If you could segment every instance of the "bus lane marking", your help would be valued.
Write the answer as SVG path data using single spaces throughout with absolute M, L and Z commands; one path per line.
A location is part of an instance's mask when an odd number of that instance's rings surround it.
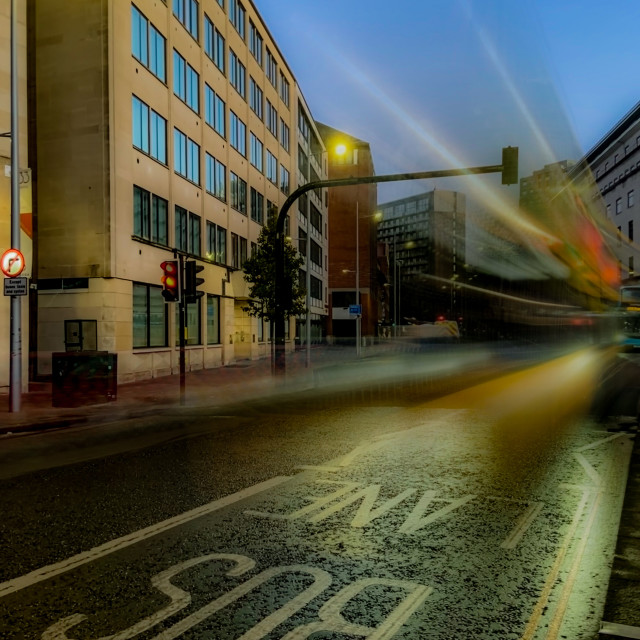
M 414 612 L 418 610 L 433 591 L 432 587 L 409 581 L 389 578 L 361 578 L 345 586 L 323 604 L 318 613 L 319 621 L 300 625 L 283 636 L 283 640 L 302 640 L 317 632 L 334 632 L 364 637 L 369 640 L 386 640 L 392 638 Z M 266 569 L 177 622 L 155 636 L 152 640 L 173 640 L 269 581 L 287 574 L 312 576 L 313 582 L 241 635 L 237 640 L 260 640 L 303 608 L 327 589 L 332 583 L 331 575 L 323 569 L 302 565 L 291 565 Z M 255 561 L 246 556 L 222 553 L 197 557 L 175 565 L 152 577 L 151 584 L 172 600 L 169 605 L 129 627 L 112 635 L 104 636 L 98 640 L 128 640 L 151 629 L 171 616 L 187 607 L 191 602 L 191 594 L 173 585 L 171 579 L 185 570 L 212 560 L 222 560 L 234 562 L 235 566 L 225 573 L 226 576 L 241 576 L 255 566 Z M 394 592 L 401 588 L 407 595 L 374 627 L 347 621 L 343 613 L 351 601 L 369 588 L 380 586 L 389 588 L 393 599 L 397 598 Z M 89 618 L 85 615 L 76 613 L 65 617 L 47 628 L 42 634 L 42 640 L 74 640 L 65 633 Z
M 240 501 L 280 485 L 290 480 L 291 476 L 277 476 L 181 514 L 106 543 L 75 555 L 63 561 L 42 567 L 22 576 L 0 583 L 0 598 L 108 555 L 198 518 L 212 513 Z

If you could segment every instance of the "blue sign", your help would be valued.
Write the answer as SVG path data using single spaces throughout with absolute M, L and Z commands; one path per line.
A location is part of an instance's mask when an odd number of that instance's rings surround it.
M 361 315 L 362 311 L 362 309 L 361 305 L 350 305 L 349 308 L 349 314 L 354 315 Z

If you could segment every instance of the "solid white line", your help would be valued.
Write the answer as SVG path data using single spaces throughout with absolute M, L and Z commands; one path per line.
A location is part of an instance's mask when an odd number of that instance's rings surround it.
M 158 523 L 73 556 L 63 561 L 37 569 L 27 574 L 0 584 L 0 598 L 35 584 L 83 565 L 181 525 L 202 516 L 207 515 L 242 500 L 279 485 L 290 480 L 290 476 L 278 476 L 247 488 Z
M 516 525 L 500 546 L 505 549 L 511 549 L 515 548 L 540 512 L 543 506 L 543 502 L 533 502 L 528 508 L 520 517 Z

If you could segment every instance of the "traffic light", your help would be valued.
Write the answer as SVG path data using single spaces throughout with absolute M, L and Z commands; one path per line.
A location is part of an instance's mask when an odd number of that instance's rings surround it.
M 198 299 L 204 295 L 204 291 L 198 291 L 197 287 L 204 283 L 204 278 L 197 278 L 197 274 L 204 270 L 204 266 L 198 264 L 194 261 L 185 262 L 185 286 L 184 288 L 185 302 L 190 303 L 195 303 Z
M 507 147 L 502 149 L 502 184 L 507 185 L 518 184 L 518 147 Z
M 178 261 L 165 261 L 160 264 L 163 271 L 163 275 L 161 278 L 161 282 L 163 286 L 162 295 L 166 302 L 180 302 L 180 279 L 179 274 Z

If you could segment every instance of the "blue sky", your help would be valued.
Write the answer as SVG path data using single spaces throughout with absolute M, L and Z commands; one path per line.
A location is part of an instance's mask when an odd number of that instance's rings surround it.
M 512 145 L 520 148 L 521 177 L 555 159 L 577 159 L 640 99 L 640 48 L 637 44 L 640 4 L 637 0 L 401 0 L 394 2 L 376 0 L 255 0 L 256 5 L 297 79 L 315 119 L 371 142 L 377 174 L 436 169 L 451 166 L 497 164 L 502 146 Z M 451 178 L 434 183 L 401 183 L 379 186 L 379 202 L 434 188 L 464 188 L 461 183 Z

